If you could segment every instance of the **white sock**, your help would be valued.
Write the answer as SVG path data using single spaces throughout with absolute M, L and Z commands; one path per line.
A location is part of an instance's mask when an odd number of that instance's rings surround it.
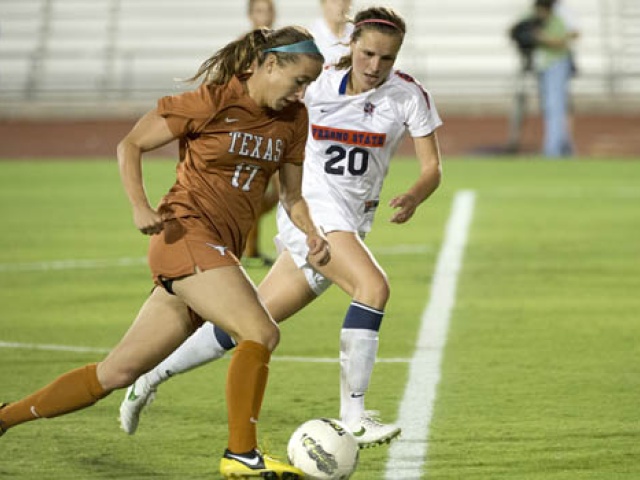
M 221 345 L 216 335 L 213 323 L 206 322 L 176 349 L 173 353 L 151 370 L 145 374 L 146 380 L 153 389 L 174 375 L 185 372 L 201 365 L 220 358 L 226 353 L 227 349 Z
M 361 417 L 365 410 L 364 396 L 368 389 L 377 354 L 379 339 L 378 331 L 366 329 L 348 329 L 342 328 L 341 335 L 340 362 L 341 366 L 341 394 L 340 419 L 351 429 L 357 428 L 360 422 Z

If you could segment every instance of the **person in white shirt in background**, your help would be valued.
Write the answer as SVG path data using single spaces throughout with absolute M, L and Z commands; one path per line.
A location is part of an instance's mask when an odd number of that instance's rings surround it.
M 572 41 L 575 41 L 580 35 L 580 27 L 579 22 L 573 10 L 566 4 L 565 0 L 555 0 L 552 10 L 557 16 L 561 18 L 567 29 L 570 32 Z M 569 106 L 567 110 L 566 117 L 567 127 L 572 138 L 576 137 L 573 135 L 575 124 L 573 105 L 570 98 L 569 101 Z M 575 49 L 572 48 L 570 53 L 571 57 L 571 70 L 572 76 L 576 77 L 578 70 L 577 71 Z
M 352 1 L 348 0 L 321 0 L 322 16 L 314 21 L 309 29 L 312 34 L 317 45 L 325 58 L 325 65 L 331 65 L 337 63 L 341 57 L 349 53 L 349 46 L 354 26 L 349 20 L 348 14 L 350 10 Z
M 553 12 L 561 18 L 565 24 L 568 30 L 573 33 L 576 38 L 579 34 L 579 23 L 572 9 L 568 6 L 564 0 L 556 0 L 553 6 Z
M 249 0 L 247 7 L 247 15 L 253 30 L 261 27 L 273 28 L 275 22 L 276 14 L 275 5 L 273 0 Z

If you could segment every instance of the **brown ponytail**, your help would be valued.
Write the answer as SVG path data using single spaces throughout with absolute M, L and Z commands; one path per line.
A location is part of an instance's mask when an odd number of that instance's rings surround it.
M 273 30 L 263 27 L 252 31 L 228 44 L 202 63 L 195 75 L 184 81 L 194 82 L 200 79 L 202 84 L 224 84 L 230 81 L 234 75 L 241 75 L 250 72 L 256 62 L 259 67 L 264 61 L 267 55 L 264 51 L 268 49 L 314 39 L 307 29 L 296 26 L 289 26 L 277 30 Z M 269 52 L 269 54 L 275 55 L 280 65 L 295 61 L 302 55 L 295 53 Z M 302 54 L 317 57 L 322 62 L 322 56 L 314 54 Z

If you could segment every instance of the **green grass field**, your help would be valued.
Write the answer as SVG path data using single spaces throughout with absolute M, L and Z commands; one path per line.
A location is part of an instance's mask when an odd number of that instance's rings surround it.
M 431 428 L 424 478 L 431 480 L 607 480 L 640 479 L 640 162 L 452 159 L 444 164 L 444 183 L 407 226 L 389 224 L 390 208 L 380 207 L 376 227 L 367 241 L 392 280 L 392 297 L 382 329 L 380 358 L 401 360 L 377 364 L 366 406 L 380 411 L 384 420 L 394 421 L 402 397 L 422 312 L 429 300 L 430 284 L 454 194 L 463 188 L 476 191 L 476 205 L 453 312 Z M 135 230 L 114 161 L 30 162 L 0 162 L 0 401 L 21 398 L 67 370 L 101 359 L 123 334 L 150 290 L 150 278 L 144 260 L 147 240 Z M 135 436 L 128 437 L 118 429 L 117 416 L 122 393 L 117 391 L 94 407 L 69 416 L 26 424 L 0 438 L 0 479 L 216 479 L 219 457 L 227 442 L 224 388 L 227 359 L 178 377 L 163 386 Z M 295 361 L 290 357 L 337 358 L 339 326 L 350 299 L 334 289 L 283 326 L 283 339 L 274 359 L 260 425 L 261 440 L 271 452 L 284 457 L 287 439 L 298 424 L 312 417 L 338 415 L 338 364 Z M 354 480 L 383 479 L 388 448 L 363 450 Z M 145 167 L 148 189 L 156 200 L 173 181 L 173 162 L 150 160 Z M 417 164 L 410 161 L 395 161 L 384 191 L 384 200 L 400 192 L 416 177 Z M 8 343 L 88 347 L 87 352 L 17 347 Z M 272 252 L 273 219 L 263 223 L 263 249 Z M 248 271 L 257 282 L 267 272 L 259 267 Z

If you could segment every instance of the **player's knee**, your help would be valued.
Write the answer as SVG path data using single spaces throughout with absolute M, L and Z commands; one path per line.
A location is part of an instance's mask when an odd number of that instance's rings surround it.
M 270 320 L 266 322 L 260 322 L 260 325 L 255 325 L 245 331 L 238 331 L 235 337 L 237 343 L 247 340 L 250 340 L 262 344 L 271 351 L 275 350 L 280 340 L 280 331 L 278 326 L 272 321 Z
M 144 373 L 138 369 L 132 368 L 126 366 L 118 367 L 113 367 L 108 365 L 99 370 L 99 379 L 100 383 L 105 390 L 110 391 L 127 387 L 135 382 L 138 377 Z
M 359 287 L 354 298 L 367 305 L 383 310 L 390 297 L 390 285 L 386 275 L 382 274 L 367 278 Z
M 276 324 L 272 324 L 269 329 L 265 344 L 270 351 L 274 351 L 278 345 L 280 340 L 280 329 Z

